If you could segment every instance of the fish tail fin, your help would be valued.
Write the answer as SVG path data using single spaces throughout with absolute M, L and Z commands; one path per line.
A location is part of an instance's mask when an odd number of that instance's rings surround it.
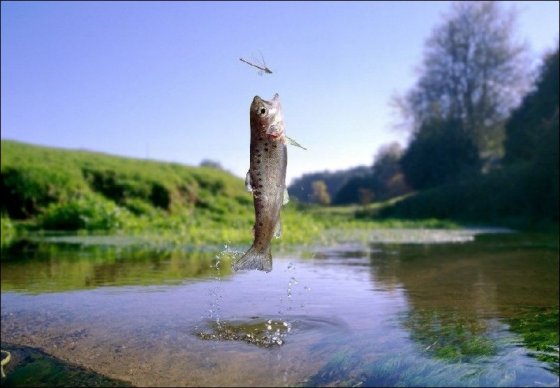
M 267 272 L 270 272 L 272 269 L 272 256 L 270 247 L 266 250 L 257 250 L 253 245 L 243 256 L 232 264 L 233 271 L 246 270 L 251 270 L 255 269 Z

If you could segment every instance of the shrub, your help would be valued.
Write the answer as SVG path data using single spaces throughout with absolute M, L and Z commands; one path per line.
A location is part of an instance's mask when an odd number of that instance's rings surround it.
M 154 214 L 155 210 L 150 204 L 145 201 L 141 199 L 135 198 L 128 198 L 123 201 L 123 206 L 135 215 L 149 215 Z
M 1 218 L 0 244 L 1 248 L 10 244 L 13 240 L 16 234 L 16 228 L 8 216 L 2 215 Z
M 78 182 L 73 181 L 72 176 L 57 170 L 37 165 L 33 166 L 9 167 L 2 169 L 0 184 L 2 195 L 2 210 L 6 212 L 13 218 L 24 218 L 38 214 L 43 208 L 52 203 L 64 199 L 73 193 L 77 193 L 83 189 Z
M 97 195 L 90 195 L 85 197 L 81 197 L 64 202 L 50 205 L 38 219 L 38 223 L 41 228 L 52 230 L 113 230 L 123 227 L 127 222 L 131 215 L 127 210 L 119 207 L 116 204 Z

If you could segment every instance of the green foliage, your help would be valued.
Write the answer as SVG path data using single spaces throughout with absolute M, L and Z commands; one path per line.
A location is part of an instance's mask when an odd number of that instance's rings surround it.
M 535 204 L 531 202 L 531 192 L 532 166 L 525 164 L 506 169 L 494 171 L 486 175 L 449 183 L 436 188 L 416 193 L 392 205 L 380 210 L 379 217 L 430 218 L 452 219 L 467 222 L 480 222 L 501 223 L 505 222 L 514 226 L 526 226 L 526 221 L 534 218 L 534 208 Z
M 422 142 L 423 130 L 416 136 L 402 160 L 403 168 L 410 183 L 418 189 L 433 188 L 412 196 L 381 211 L 381 215 L 387 217 L 410 217 L 415 218 L 434 217 L 474 222 L 504 222 L 515 227 L 540 227 L 544 224 L 559 222 L 559 159 L 558 51 L 547 58 L 535 90 L 526 96 L 522 104 L 512 115 L 507 124 L 507 133 L 505 165 L 501 170 L 495 170 L 485 175 L 465 177 L 458 172 L 469 166 L 468 159 L 472 159 L 472 165 L 476 166 L 472 149 L 461 156 L 461 149 L 468 150 L 464 139 L 454 139 L 450 128 L 433 138 L 429 136 Z
M 555 133 L 548 133 L 547 128 L 554 122 L 558 123 L 559 91 L 560 87 L 559 78 L 559 53 L 558 48 L 554 53 L 545 58 L 542 69 L 534 90 L 525 96 L 521 105 L 513 112 L 506 125 L 505 156 L 505 163 L 511 163 L 533 160 L 541 154 L 541 143 L 544 139 L 545 144 L 555 140 L 549 137 Z M 558 145 L 557 141 L 553 144 Z
M 503 134 L 503 123 L 512 108 L 527 89 L 529 78 L 525 59 L 526 47 L 515 40 L 515 14 L 503 12 L 498 2 L 458 2 L 453 4 L 450 11 L 439 25 L 435 27 L 431 36 L 426 43 L 424 60 L 421 67 L 419 80 L 400 105 L 404 108 L 405 117 L 413 120 L 413 133 L 431 121 L 459 121 L 470 139 L 476 146 L 482 156 L 499 156 L 502 148 Z
M 477 148 L 463 129 L 462 123 L 456 121 L 433 121 L 423 125 L 412 141 L 401 160 L 401 165 L 408 182 L 416 189 L 423 189 L 437 186 L 459 178 L 470 172 L 477 172 L 480 166 Z
M 546 58 L 535 90 L 526 96 L 521 105 L 512 115 L 506 126 L 507 133 L 505 162 L 509 165 L 522 164 L 530 164 L 530 175 L 527 189 L 529 190 L 527 200 L 535 216 L 559 220 L 559 166 L 560 162 L 559 151 L 559 53 L 558 48 L 555 53 Z
M 336 171 L 332 172 L 328 171 L 305 174 L 299 178 L 295 179 L 288 189 L 291 198 L 294 198 L 303 203 L 317 203 L 313 195 L 313 182 L 321 180 L 325 182 L 328 191 L 333 199 L 333 203 L 338 204 L 342 204 L 342 202 L 336 202 L 337 193 L 351 180 L 356 177 L 371 176 L 371 168 L 367 166 L 359 166 L 349 169 Z M 343 202 L 347 203 L 351 202 Z
M 222 196 L 228 199 L 234 206 L 240 202 L 238 198 L 246 194 L 241 180 L 222 170 L 208 167 L 195 167 L 113 156 L 90 152 L 56 149 L 3 140 L 2 145 L 2 211 L 20 218 L 28 218 L 40 214 L 49 204 L 67 201 L 77 195 L 96 193 L 120 205 L 136 208 L 141 201 L 153 208 L 165 210 L 171 214 L 177 214 L 193 208 L 206 208 L 215 196 Z M 148 210 L 143 206 L 144 214 Z
M 13 241 L 16 236 L 16 228 L 10 218 L 2 214 L 1 218 L 1 222 L 0 227 L 1 225 L 0 238 L 0 247 L 4 247 L 9 245 Z
M 158 213 L 150 203 L 138 198 L 124 198 L 122 205 L 132 213 L 137 216 L 148 215 L 154 215 Z
M 85 185 L 73 176 L 62 169 L 53 169 L 46 165 L 27 163 L 19 166 L 13 165 L 5 165 L 3 159 L 0 184 L 2 196 L 2 211 L 7 213 L 14 218 L 20 219 L 39 214 L 48 204 L 66 199 L 66 198 L 85 189 Z M 3 157 L 10 158 L 10 155 L 5 156 L 4 146 L 2 151 Z
M 211 230 L 231 228 L 235 231 L 225 233 L 239 239 L 241 225 L 249 238 L 253 211 L 251 196 L 245 191 L 242 180 L 222 170 L 211 167 L 192 167 L 176 164 L 125 158 L 84 151 L 74 151 L 35 146 L 18 142 L 2 140 L 1 188 L 2 198 L 2 213 L 40 228 L 63 230 L 109 230 L 122 229 L 138 233 L 154 229 L 174 229 L 192 233 L 185 240 L 199 242 L 203 235 L 221 235 Z
M 556 113 L 552 117 L 543 127 L 542 133 L 537 145 L 539 152 L 536 156 L 532 164 L 532 170 L 530 178 L 530 200 L 536 216 L 550 218 L 556 221 L 559 221 L 559 208 L 560 196 L 559 191 L 560 181 L 559 183 L 560 173 L 559 169 L 560 163 L 559 146 L 560 142 L 559 135 L 559 112 L 557 107 Z
M 394 142 L 381 147 L 375 156 L 375 160 L 373 165 L 372 186 L 372 191 L 374 192 L 376 200 L 385 200 L 403 195 L 411 191 L 405 180 L 401 166 L 401 160 L 404 152 L 399 143 Z
M 333 203 L 339 205 L 360 203 L 360 191 L 367 190 L 373 192 L 372 183 L 372 175 L 370 170 L 368 173 L 361 176 L 354 176 L 349 178 L 348 180 L 340 189 L 336 194 Z
M 130 217 L 130 213 L 125 209 L 119 207 L 112 202 L 98 195 L 89 195 L 69 200 L 62 203 L 54 203 L 48 206 L 46 210 L 39 216 L 38 222 L 38 226 L 43 229 L 50 230 L 105 230 L 109 231 L 121 228 L 126 225 L 126 220 Z

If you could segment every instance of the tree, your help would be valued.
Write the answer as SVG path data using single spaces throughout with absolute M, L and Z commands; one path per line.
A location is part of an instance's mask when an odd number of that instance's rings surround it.
M 424 124 L 407 149 L 401 160 L 402 169 L 409 184 L 416 189 L 425 189 L 446 183 L 456 178 L 479 170 L 479 158 L 476 146 L 465 133 L 460 122 L 454 121 L 434 121 Z
M 305 174 L 294 180 L 288 188 L 291 197 L 296 199 L 301 202 L 306 203 L 314 203 L 313 188 L 313 182 L 321 180 L 326 184 L 328 193 L 330 193 L 331 197 L 336 198 L 338 192 L 354 177 L 371 174 L 371 166 L 358 166 L 349 169 L 334 171 L 335 172 L 328 171 L 318 172 Z
M 360 202 L 360 205 L 365 206 L 366 206 L 372 202 L 374 198 L 374 194 L 372 190 L 365 188 L 361 188 L 358 190 Z
M 560 85 L 559 80 L 559 50 L 556 51 L 545 58 L 534 90 L 525 96 L 521 105 L 512 114 L 506 125 L 505 161 L 509 164 L 521 161 L 532 161 L 542 150 L 538 147 L 539 141 L 547 131 L 549 121 L 551 121 L 558 110 Z M 545 143 L 552 140 L 546 139 Z
M 220 162 L 218 161 L 213 160 L 209 159 L 205 159 L 200 162 L 200 167 L 206 167 L 223 170 L 223 168 Z
M 320 180 L 312 182 L 313 192 L 313 197 L 316 203 L 318 203 L 325 206 L 330 204 L 331 200 L 327 187 L 324 181 Z
M 503 124 L 512 108 L 516 106 L 530 83 L 527 67 L 525 46 L 516 42 L 513 37 L 515 15 L 513 11 L 506 14 L 496 2 L 461 2 L 453 4 L 451 11 L 445 18 L 442 24 L 436 27 L 426 44 L 425 56 L 420 71 L 420 77 L 416 85 L 399 103 L 405 117 L 409 117 L 414 136 L 432 121 L 458 121 L 470 140 L 476 145 L 481 156 L 485 157 L 500 154 L 503 141 Z
M 559 215 L 559 167 L 560 163 L 559 152 L 559 112 L 560 108 L 559 95 L 559 48 L 545 58 L 535 89 L 525 97 L 520 107 L 514 111 L 506 127 L 506 151 L 505 160 L 507 165 L 520 164 L 529 165 L 529 189 L 527 205 L 533 207 L 533 214 L 542 217 L 548 217 L 558 221 Z
M 347 204 L 358 203 L 362 202 L 363 198 L 361 193 L 367 190 L 373 193 L 371 171 L 362 175 L 356 176 L 351 177 L 340 189 L 336 194 L 333 202 L 338 205 Z
M 394 142 L 380 147 L 374 159 L 372 179 L 371 185 L 376 196 L 376 200 L 382 200 L 405 194 L 410 191 L 410 187 L 406 183 L 401 168 L 400 161 L 404 151 L 398 142 Z

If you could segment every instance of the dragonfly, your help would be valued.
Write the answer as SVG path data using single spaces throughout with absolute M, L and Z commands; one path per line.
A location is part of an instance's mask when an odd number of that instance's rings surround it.
M 240 60 L 241 61 L 249 65 L 258 69 L 259 71 L 258 75 L 268 74 L 272 74 L 272 71 L 267 67 L 265 62 L 264 59 L 261 53 L 262 63 L 256 63 L 256 64 L 247 60 L 243 58 L 239 58 Z

